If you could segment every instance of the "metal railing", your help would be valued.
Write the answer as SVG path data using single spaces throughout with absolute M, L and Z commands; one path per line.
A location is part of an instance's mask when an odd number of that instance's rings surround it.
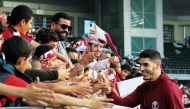
M 162 71 L 166 72 L 168 74 L 190 74 L 190 69 L 162 69 Z

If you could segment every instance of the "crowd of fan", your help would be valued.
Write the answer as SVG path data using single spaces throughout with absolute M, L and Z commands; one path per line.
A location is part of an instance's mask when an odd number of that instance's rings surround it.
M 1 31 L 1 43 L 3 43 L 2 48 L 1 46 L 2 55 L 1 60 L 6 62 L 1 64 L 0 70 L 2 74 L 0 74 L 0 81 L 5 84 L 0 84 L 1 94 L 5 94 L 1 98 L 0 106 L 25 106 L 29 105 L 36 106 L 46 106 L 56 108 L 61 108 L 63 107 L 72 108 L 76 106 L 80 106 L 99 109 L 108 106 L 108 107 L 113 105 L 109 102 L 114 100 L 108 98 L 112 88 L 117 88 L 116 82 L 117 82 L 134 77 L 138 71 L 132 69 L 130 65 L 125 64 L 121 65 L 118 57 L 113 55 L 113 53 L 110 48 L 106 47 L 106 41 L 97 35 L 96 31 L 92 31 L 87 38 L 74 40 L 70 43 L 67 39 L 67 35 L 72 31 L 71 22 L 68 15 L 61 12 L 56 14 L 52 17 L 51 28 L 40 28 L 35 34 L 30 32 L 32 21 L 33 13 L 30 8 L 24 5 L 19 5 L 13 9 L 8 18 L 5 14 L 1 13 L 1 22 L 0 27 Z M 2 58 L 5 54 L 6 60 Z M 15 90 L 14 94 L 10 89 Z M 11 72 L 15 75 L 10 75 Z M 116 92 L 119 95 L 118 89 Z M 132 72 L 136 72 L 133 75 Z M 22 97 L 25 99 L 20 99 Z
M 72 23 L 67 14 L 60 12 L 52 16 L 51 27 L 49 28 L 40 28 L 33 37 L 30 31 L 32 25 L 33 13 L 30 8 L 24 5 L 19 5 L 13 9 L 8 18 L 7 18 L 5 14 L 1 14 L 0 19 L 1 23 L 0 28 L 1 36 L 0 41 L 2 44 L 1 48 L 0 71 L 0 94 L 2 95 L 0 98 L 0 107 L 8 107 L 12 106 L 16 107 L 21 106 L 42 106 L 56 108 L 74 108 L 78 106 L 98 109 L 106 107 L 111 107 L 113 102 L 115 105 L 119 101 L 113 100 L 114 96 L 120 97 L 119 91 L 116 83 L 128 79 L 136 77 L 141 75 L 138 70 L 138 68 L 134 68 L 127 62 L 121 64 L 120 60 L 106 44 L 106 40 L 99 36 L 96 30 L 93 30 L 86 38 L 68 41 L 67 36 L 72 31 L 71 23 Z

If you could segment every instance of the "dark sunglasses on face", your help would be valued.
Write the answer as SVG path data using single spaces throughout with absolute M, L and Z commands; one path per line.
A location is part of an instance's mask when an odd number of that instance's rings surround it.
M 66 29 L 67 28 L 70 32 L 72 29 L 72 27 L 64 24 L 62 24 L 61 27 L 62 29 Z

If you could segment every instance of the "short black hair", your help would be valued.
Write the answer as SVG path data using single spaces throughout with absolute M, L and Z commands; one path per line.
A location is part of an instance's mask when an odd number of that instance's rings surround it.
M 31 45 L 28 41 L 21 37 L 17 36 L 12 36 L 12 37 L 6 40 L 5 41 L 2 46 L 2 51 L 5 55 L 7 63 L 8 62 L 16 65 L 18 60 L 20 57 L 24 57 L 29 58 L 27 57 L 32 56 L 33 50 L 33 49 Z
M 55 42 L 59 41 L 59 37 L 57 33 L 53 31 L 52 31 L 49 29 L 43 28 L 39 31 L 38 32 L 36 35 L 35 41 L 36 41 L 42 44 L 46 44 L 50 42 L 51 41 L 55 41 Z
M 50 45 L 44 44 L 42 44 L 38 46 L 35 51 L 34 54 L 36 56 L 40 59 L 40 56 L 49 51 L 53 49 L 54 48 Z
M 57 13 L 53 16 L 51 21 L 55 23 L 58 23 L 59 19 L 61 18 L 65 19 L 70 20 L 68 15 L 66 13 L 60 12 L 58 13 Z
M 121 70 L 126 70 L 130 72 L 132 71 L 132 69 L 130 65 L 124 64 L 122 65 L 121 66 Z
M 75 48 L 71 47 L 67 47 L 66 49 L 67 53 L 71 52 L 75 52 L 78 53 L 78 52 Z
M 161 61 L 161 56 L 159 52 L 157 50 L 153 49 L 146 49 L 144 50 L 140 53 L 139 58 L 150 58 L 150 60 L 156 60 L 157 59 Z
M 32 11 L 28 6 L 24 5 L 19 5 L 17 6 L 12 10 L 10 20 L 10 25 L 17 25 L 22 19 L 26 19 L 25 20 L 27 23 L 31 18 L 32 16 L 33 18 L 33 12 Z

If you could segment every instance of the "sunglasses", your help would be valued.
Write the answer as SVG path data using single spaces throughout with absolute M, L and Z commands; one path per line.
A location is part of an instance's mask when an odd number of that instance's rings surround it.
M 61 24 L 61 28 L 64 29 L 68 29 L 70 32 L 72 29 L 72 27 L 64 24 Z

